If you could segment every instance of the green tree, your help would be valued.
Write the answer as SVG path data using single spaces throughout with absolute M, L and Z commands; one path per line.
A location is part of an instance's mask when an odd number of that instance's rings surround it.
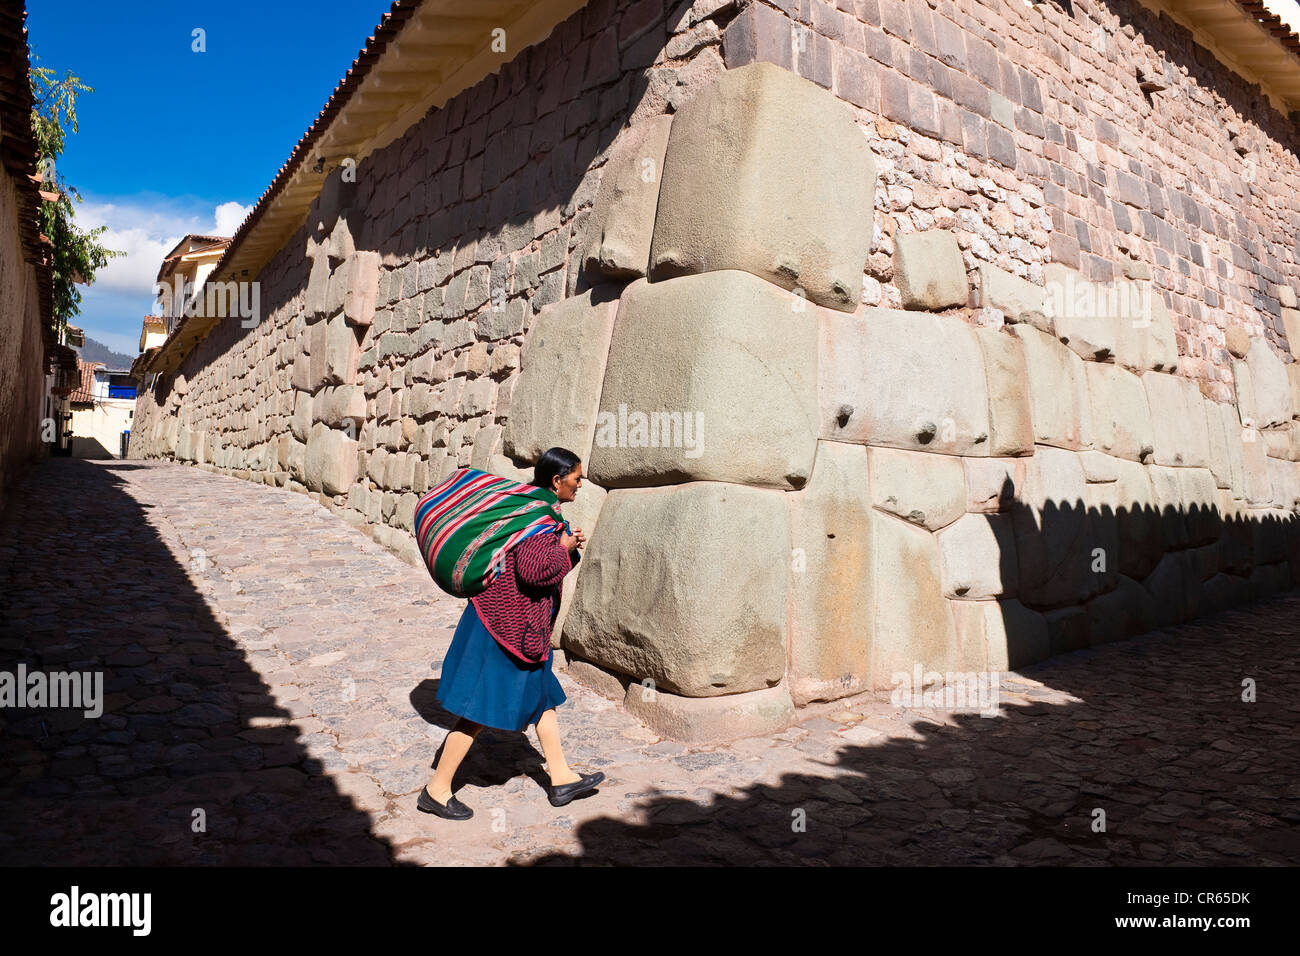
M 105 248 L 97 239 L 108 227 L 101 226 L 84 231 L 76 226 L 73 202 L 82 202 L 81 196 L 57 170 L 56 164 L 65 147 L 67 134 L 77 132 L 76 102 L 78 95 L 94 91 L 69 70 L 61 80 L 53 69 L 33 65 L 30 71 L 33 99 L 32 125 L 39 156 L 39 168 L 44 191 L 58 194 L 54 200 L 43 199 L 40 214 L 41 232 L 52 241 L 53 300 L 55 320 L 59 330 L 80 311 L 81 294 L 76 286 L 78 282 L 92 283 L 97 271 L 111 259 L 125 253 Z

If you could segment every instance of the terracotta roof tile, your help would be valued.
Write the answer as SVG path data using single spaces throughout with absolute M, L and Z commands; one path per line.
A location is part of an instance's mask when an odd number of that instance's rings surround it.
M 1268 10 L 1263 0 L 1232 0 L 1235 4 L 1259 23 L 1287 49 L 1294 55 L 1300 56 L 1300 37 L 1278 16 Z
M 88 363 L 78 358 L 78 367 L 80 382 L 79 386 L 73 390 L 69 396 L 69 401 L 73 403 L 93 404 L 95 398 L 93 392 L 95 369 L 104 366 L 103 362 Z
M 382 53 L 425 0 L 393 0 L 391 6 L 332 93 L 314 121 L 295 146 L 251 211 L 235 232 L 224 254 L 214 267 L 212 275 L 220 275 L 245 239 L 295 172 L 307 159 L 318 139 L 326 132 L 334 118 L 361 85 Z M 190 317 L 184 317 L 170 333 L 164 348 L 187 331 Z M 168 267 L 164 261 L 163 271 Z

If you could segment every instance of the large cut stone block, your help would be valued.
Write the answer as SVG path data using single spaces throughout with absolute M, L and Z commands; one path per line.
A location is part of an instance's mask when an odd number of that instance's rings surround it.
M 975 334 L 983 355 L 989 403 L 990 456 L 1027 456 L 1033 453 L 1034 438 L 1027 368 L 1020 338 L 991 329 L 975 328 Z
M 962 458 L 884 447 L 873 447 L 866 450 L 870 474 L 870 499 L 874 507 L 932 531 L 946 526 L 957 520 L 965 511 L 966 496 Z
M 293 387 L 305 392 L 314 392 L 328 382 L 327 348 L 328 336 L 330 331 L 328 323 L 319 322 L 309 328 L 300 338 L 294 360 L 291 383 Z
M 941 453 L 984 457 L 989 455 L 989 405 L 982 352 L 971 327 L 959 318 L 898 310 L 867 308 L 852 316 L 824 310 L 819 315 L 820 370 L 819 417 L 822 438 Z
M 340 283 L 343 287 L 343 311 L 348 324 L 359 327 L 368 327 L 372 324 L 376 306 L 380 268 L 380 253 L 373 251 L 357 251 L 350 254 L 331 279 L 331 283 Z
M 692 743 L 718 742 L 741 737 L 776 734 L 788 727 L 796 717 L 789 689 L 784 683 L 762 690 L 726 696 L 701 698 L 680 696 L 633 682 L 627 686 L 623 704 L 624 710 L 641 721 L 654 732 L 668 739 Z
M 597 283 L 601 277 L 624 279 L 643 277 L 647 274 L 663 165 L 672 122 L 672 116 L 657 116 L 624 131 L 613 146 L 601 175 L 600 189 L 587 226 L 587 240 L 583 258 L 587 274 Z
M 305 442 L 294 440 L 289 448 L 287 468 L 290 474 L 294 479 L 305 486 L 306 482 L 306 450 L 307 446 Z M 225 449 L 225 457 L 229 459 L 229 449 Z
M 803 490 L 789 495 L 792 556 L 791 575 L 790 692 L 797 706 L 816 700 L 831 700 L 869 689 L 872 614 L 870 601 L 871 545 L 871 502 L 867 455 L 869 450 L 860 445 L 819 441 L 812 477 Z
M 1042 614 L 1047 626 L 1051 653 L 1055 655 L 1083 649 L 1089 646 L 1089 623 L 1086 610 L 1082 607 L 1055 608 Z
M 1093 520 L 1101 524 L 1101 532 L 1096 537 L 1114 544 L 1118 551 L 1118 560 L 1114 554 L 1106 555 L 1108 572 L 1116 571 L 1135 579 L 1145 577 L 1160 559 L 1165 548 L 1161 517 L 1148 469 L 1139 463 L 1113 458 L 1110 463 L 1117 479 L 1112 483 L 1088 486 L 1089 503 L 1094 507 Z
M 1282 311 L 1282 328 L 1287 330 L 1287 350 L 1291 352 L 1293 359 L 1300 350 L 1300 310 L 1284 307 Z
M 1224 334 L 1226 347 L 1232 356 L 1239 359 L 1244 359 L 1249 352 L 1250 336 L 1246 328 L 1240 325 L 1230 325 L 1225 330 Z
M 1095 645 L 1117 641 L 1149 631 L 1154 624 L 1151 594 L 1132 578 L 1121 576 L 1115 589 L 1094 598 L 1086 605 L 1089 645 Z
M 1251 511 L 1242 500 L 1231 497 L 1230 492 L 1219 490 L 1219 511 L 1223 520 L 1222 553 L 1222 569 L 1234 575 L 1248 575 L 1254 565 L 1253 534 L 1250 524 Z
M 968 293 L 966 270 L 956 238 L 952 233 L 942 230 L 930 230 L 925 232 L 895 235 L 894 280 L 900 292 L 904 309 L 938 310 L 966 305 Z
M 1268 456 L 1280 459 L 1293 461 L 1300 460 L 1300 423 L 1293 420 L 1282 425 L 1269 428 L 1261 433 L 1265 441 Z
M 1288 512 L 1300 511 L 1300 480 L 1297 475 L 1297 466 L 1295 462 L 1273 458 L 1266 459 L 1272 495 L 1272 503 L 1275 508 Z
M 955 600 L 950 603 L 953 613 L 960 669 L 967 672 L 988 671 L 988 631 L 991 625 L 1000 629 L 1000 622 L 995 624 L 994 619 L 1001 619 L 997 601 L 973 601 Z
M 1084 495 L 1089 541 L 1086 548 L 1089 571 L 1096 580 L 1096 592 L 1104 592 L 1113 588 L 1119 575 L 1124 543 L 1120 535 L 1120 522 L 1114 506 L 1116 499 L 1122 465 L 1135 465 L 1094 451 L 1080 454 L 1080 463 L 1083 468 L 1086 482 Z
M 328 495 L 345 494 L 357 479 L 357 452 L 360 444 L 340 431 L 332 429 L 319 422 L 312 426 L 306 447 L 305 460 L 305 484 L 313 490 L 322 491 Z
M 307 284 L 304 295 L 304 310 L 306 321 L 311 324 L 326 317 L 331 269 L 328 257 L 323 249 L 319 249 L 313 257 Z
M 1206 468 L 1182 468 L 1177 470 L 1181 492 L 1181 506 L 1187 518 L 1189 542 L 1193 547 L 1207 545 L 1217 540 L 1221 533 L 1221 517 L 1218 510 L 1218 489 L 1212 473 Z M 1294 464 L 1282 462 L 1294 476 Z
M 951 604 L 944 595 L 938 543 L 930 532 L 895 517 L 873 510 L 871 531 L 873 556 L 872 587 L 874 622 L 872 629 L 872 667 L 874 686 L 879 689 L 893 687 L 895 674 L 910 674 L 918 663 L 924 671 L 952 671 L 961 662 Z
M 1219 488 L 1233 490 L 1239 498 L 1243 492 L 1241 433 L 1235 408 L 1230 404 L 1206 401 L 1204 407 L 1206 412 L 1209 441 L 1209 466 L 1214 475 Z
M 590 465 L 592 442 L 618 302 L 607 287 L 599 287 L 542 309 L 530 327 L 520 359 L 520 374 L 511 396 L 511 407 L 503 438 L 505 453 L 521 462 L 535 463 L 547 449 L 557 446 L 568 448 Z
M 951 598 L 974 600 L 1017 596 L 1018 570 L 1013 529 L 1010 516 L 994 514 L 967 514 L 937 534 L 940 551 L 945 594 Z
M 1264 439 L 1257 430 L 1244 427 L 1241 431 L 1241 443 L 1243 467 L 1243 482 L 1245 499 L 1251 508 L 1266 507 L 1272 503 L 1273 497 L 1268 468 L 1267 448 Z
M 1169 374 L 1148 372 L 1141 377 L 1146 392 L 1151 414 L 1154 448 L 1151 460 L 1159 465 L 1205 467 L 1209 464 L 1210 443 L 1205 402 L 1196 384 L 1191 379 Z
M 1254 408 L 1258 418 L 1257 426 L 1264 428 L 1290 421 L 1294 413 L 1291 401 L 1290 380 L 1281 359 L 1262 336 L 1252 339 L 1246 362 L 1250 369 L 1254 392 Z
M 1024 481 L 1027 459 L 986 458 L 963 458 L 967 501 L 966 510 L 972 513 L 994 513 L 1008 510 L 1015 497 L 1016 490 Z
M 300 394 L 297 401 L 305 405 L 312 419 L 349 433 L 351 437 L 356 437 L 367 420 L 367 404 L 363 388 L 356 384 L 324 388 L 316 397 Z
M 1019 600 L 1009 599 L 995 602 L 971 602 L 969 607 L 980 608 L 987 650 L 987 667 L 993 671 L 1006 671 L 1042 661 L 1051 655 L 1047 623 L 1040 613 L 1025 607 Z M 954 602 L 954 607 L 960 607 L 967 602 Z
M 1152 288 L 1149 299 L 1150 305 L 1150 324 L 1145 328 L 1146 333 L 1143 349 L 1143 359 L 1145 368 L 1156 371 L 1175 372 L 1178 366 L 1178 348 L 1172 321 L 1162 293 Z
M 1083 360 L 1053 337 L 1029 325 L 1016 325 L 1013 330 L 1023 344 L 1027 373 L 1032 422 L 1036 442 L 1066 449 L 1080 449 L 1090 447 L 1092 442 L 1090 408 Z
M 1042 287 L 991 265 L 981 264 L 978 268 L 980 283 L 979 302 L 981 307 L 999 310 L 1008 324 L 1026 323 L 1050 335 L 1053 330 L 1051 321 L 1047 314 L 1046 290 Z
M 790 537 L 788 507 L 781 491 L 708 481 L 668 488 L 615 490 L 606 499 L 582 561 L 584 566 L 565 626 L 564 643 L 588 660 L 679 695 L 703 697 L 766 689 L 779 683 L 785 672 Z
M 1246 360 L 1234 359 L 1232 363 L 1237 408 L 1240 422 L 1243 427 L 1252 429 L 1260 427 L 1260 418 L 1255 401 L 1255 389 L 1250 367 Z
M 1257 571 L 1261 565 L 1266 565 L 1285 560 L 1288 552 L 1287 543 L 1287 531 L 1293 525 L 1294 517 L 1289 510 L 1268 508 L 1251 510 L 1252 545 Z
M 1300 362 L 1293 362 L 1285 366 L 1290 387 L 1292 409 L 1300 410 Z M 1295 350 L 1300 351 L 1300 338 L 1291 340 L 1292 346 Z
M 614 326 L 589 470 L 593 480 L 605 487 L 625 487 L 698 480 L 727 481 L 781 488 L 799 488 L 810 475 L 817 440 L 817 316 L 831 314 L 747 273 L 730 270 L 649 283 L 640 279 L 624 292 Z
M 325 346 L 325 382 L 336 384 L 350 384 L 356 381 L 360 350 L 356 332 L 348 323 L 344 312 L 339 312 L 329 319 L 328 323 Z
M 1113 287 L 1089 280 L 1076 270 L 1058 263 L 1044 265 L 1046 300 L 1056 336 L 1080 357 L 1087 360 L 1102 361 L 1111 356 L 1116 350 L 1116 320 Z
M 1117 365 L 1088 362 L 1084 367 L 1088 386 L 1089 404 L 1094 446 L 1109 455 L 1137 462 L 1145 461 L 1154 451 L 1154 442 L 1151 415 L 1146 392 L 1140 378 Z
M 667 147 L 651 252 L 651 277 L 656 279 L 717 270 L 741 269 L 790 290 L 799 289 L 813 303 L 849 312 L 857 307 L 873 232 L 875 164 L 866 139 L 847 107 L 828 91 L 772 64 L 759 62 L 723 73 L 712 85 L 701 90 L 676 113 Z
M 1114 319 L 1113 325 L 1115 340 L 1113 355 L 1115 363 L 1139 374 L 1154 367 L 1165 368 L 1166 361 L 1170 363 L 1167 370 L 1171 371 L 1176 367 L 1177 355 L 1172 328 L 1163 300 L 1148 281 L 1135 281 L 1126 279 L 1103 287 L 1108 298 L 1107 306 Z M 1167 353 L 1171 344 L 1173 348 L 1172 359 Z
M 1102 589 L 1103 575 L 1093 570 L 1095 542 L 1093 524 L 1089 516 L 1087 487 L 1079 456 L 1072 452 L 1041 445 L 1027 466 L 1025 482 L 1012 509 L 1019 573 L 1020 599 L 1032 606 L 1049 607 L 1082 603 Z
M 1201 582 L 1196 564 L 1197 558 L 1193 550 L 1173 551 L 1165 555 L 1155 569 L 1142 583 L 1152 597 L 1151 610 L 1155 626 L 1166 626 L 1182 623 L 1195 617 L 1198 611 Z
M 1155 498 L 1156 508 L 1160 518 L 1164 548 L 1169 549 L 1183 549 L 1191 544 L 1188 525 L 1188 516 L 1182 505 L 1183 486 L 1179 477 L 1181 469 L 1162 465 L 1149 465 L 1147 469 Z

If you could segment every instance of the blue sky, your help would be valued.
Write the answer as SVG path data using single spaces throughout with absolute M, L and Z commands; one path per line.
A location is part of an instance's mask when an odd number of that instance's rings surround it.
M 209 5 L 131 0 L 28 0 L 28 41 L 39 65 L 78 74 L 94 91 L 78 100 L 79 133 L 70 137 L 58 169 L 85 199 L 76 210 L 80 226 L 107 225 L 106 245 L 128 252 L 101 271 L 95 285 L 82 288 L 82 314 L 72 321 L 94 338 L 133 357 L 137 352 L 141 318 L 152 309 L 152 285 L 163 255 L 187 232 L 230 235 L 265 190 L 391 4 L 386 0 L 229 0 Z M 204 29 L 205 52 L 194 51 L 194 29 Z

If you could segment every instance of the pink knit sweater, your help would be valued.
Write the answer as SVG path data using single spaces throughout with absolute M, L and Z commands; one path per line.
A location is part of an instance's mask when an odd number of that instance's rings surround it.
M 548 659 L 551 649 L 551 624 L 560 599 L 562 578 L 581 560 L 576 549 L 571 553 L 560 544 L 559 535 L 555 533 L 540 533 L 530 537 L 507 552 L 501 572 L 489 587 L 471 600 L 488 631 L 511 654 L 525 663 L 538 663 Z

